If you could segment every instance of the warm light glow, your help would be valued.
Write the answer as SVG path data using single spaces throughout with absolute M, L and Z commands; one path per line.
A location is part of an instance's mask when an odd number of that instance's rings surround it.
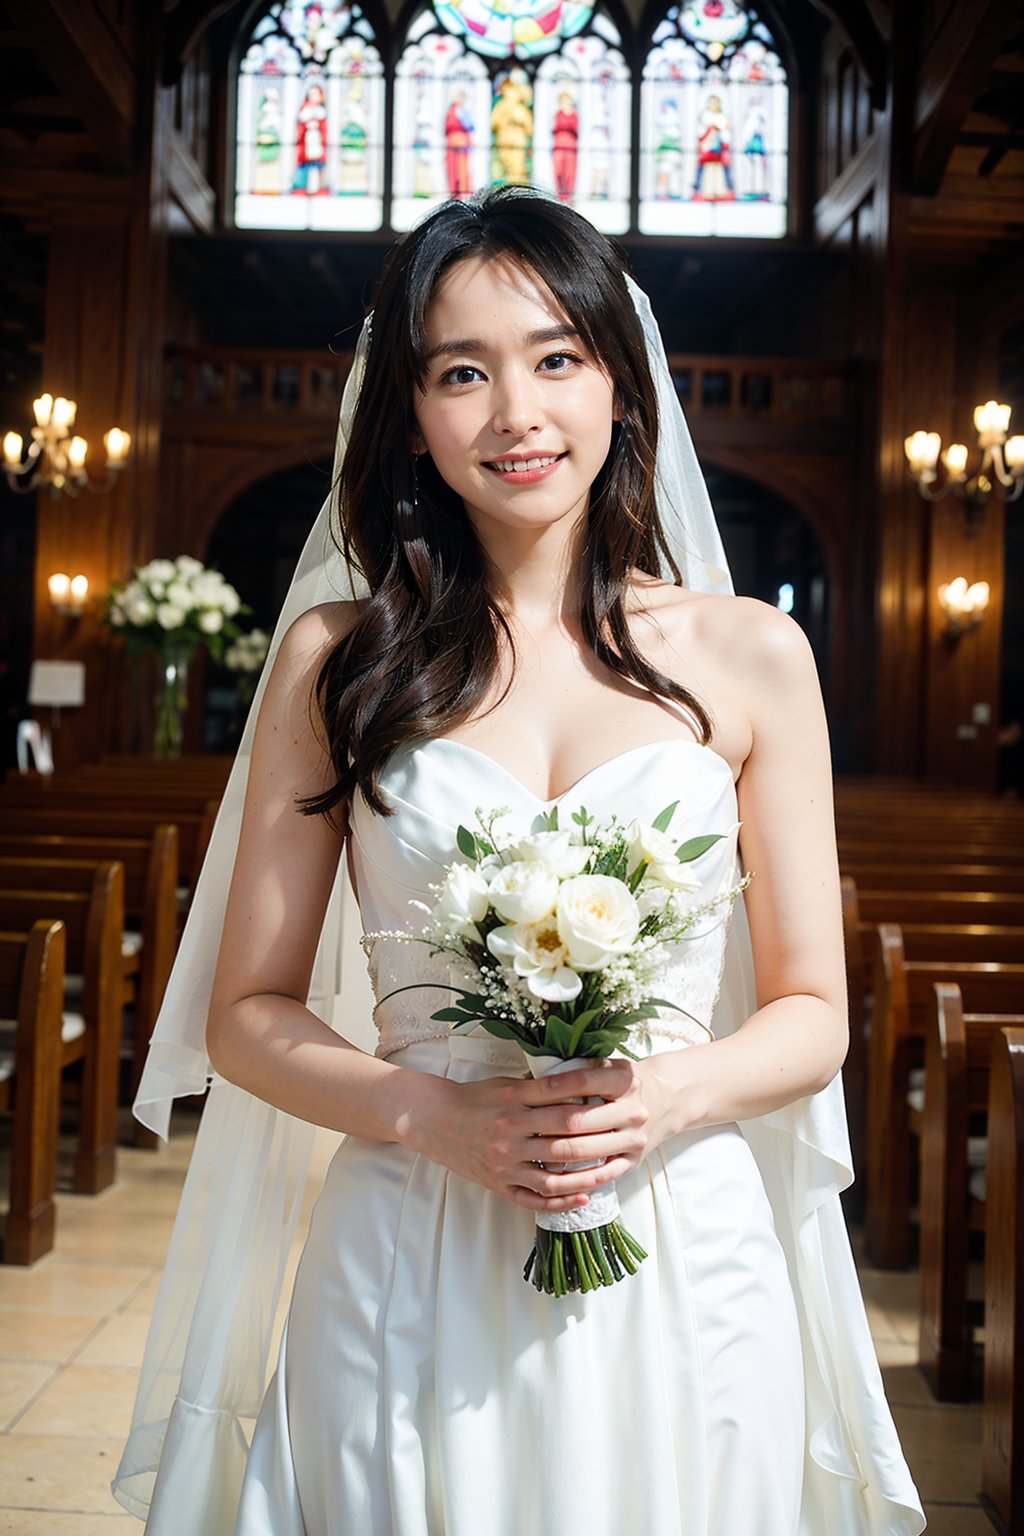
M 129 451 L 131 440 L 130 434 L 116 426 L 105 433 L 103 438 L 109 464 L 114 466 L 123 464 Z
M 43 428 L 49 423 L 53 406 L 53 397 L 48 392 L 33 400 L 33 411 L 37 426 Z
M 83 575 L 77 575 L 71 579 L 70 588 L 70 594 L 73 600 L 80 604 L 83 603 L 88 594 L 89 586 L 88 579 Z
M 937 433 L 918 430 L 905 439 L 905 451 L 911 471 L 915 475 L 929 474 L 933 473 L 937 462 L 941 445 L 941 436 Z
M 79 436 L 73 436 L 67 450 L 67 456 L 70 467 L 74 470 L 79 470 L 83 467 L 88 448 L 87 440 Z
M 955 635 L 966 625 L 974 626 L 980 623 L 989 603 L 990 587 L 988 582 L 980 581 L 969 585 L 965 577 L 957 577 L 952 582 L 940 586 L 938 590 L 939 603 L 946 614 L 950 632 Z
M 963 475 L 968 459 L 968 449 L 966 445 L 954 442 L 942 455 L 943 461 L 950 475 L 956 477 Z
M 16 466 L 20 464 L 23 444 L 23 440 L 20 434 L 10 431 L 3 438 L 3 452 L 5 464 Z
M 1012 470 L 1024 467 L 1024 435 L 1015 435 L 1006 442 L 1004 449 L 1004 456 L 1007 467 Z
M 1008 429 L 1011 412 L 1010 406 L 990 400 L 974 410 L 974 423 L 979 435 L 979 440 L 982 447 L 995 442 L 1001 442 L 1005 436 Z
M 54 573 L 48 579 L 48 590 L 51 603 L 65 602 L 71 592 L 71 580 L 66 573 Z
M 77 410 L 77 405 L 75 401 L 58 396 L 53 403 L 51 420 L 54 427 L 60 432 L 66 432 L 74 423 Z

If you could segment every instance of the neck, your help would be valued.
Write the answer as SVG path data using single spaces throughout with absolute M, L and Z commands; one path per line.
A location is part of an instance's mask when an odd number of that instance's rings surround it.
M 538 530 L 489 526 L 475 530 L 494 574 L 498 602 L 510 620 L 533 630 L 550 625 L 575 624 L 580 609 L 582 552 L 586 521 L 585 511 L 574 524 L 567 518 L 555 525 Z

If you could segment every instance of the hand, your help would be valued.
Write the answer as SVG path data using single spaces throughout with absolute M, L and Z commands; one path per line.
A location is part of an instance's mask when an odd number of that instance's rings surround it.
M 540 1079 L 493 1078 L 463 1083 L 422 1075 L 402 1139 L 406 1145 L 515 1204 L 534 1211 L 564 1211 L 586 1205 L 589 1192 L 616 1179 L 639 1164 L 650 1147 L 643 1081 L 634 1063 L 620 1060 L 601 1060 L 590 1067 Z M 599 1161 L 595 1168 L 558 1171 L 566 1163 Z M 600 1099 L 592 1105 L 566 1102 L 576 1097 Z

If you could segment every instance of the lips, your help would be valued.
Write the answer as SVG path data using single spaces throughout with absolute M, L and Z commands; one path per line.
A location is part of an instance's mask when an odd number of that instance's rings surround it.
M 564 452 L 559 454 L 543 455 L 534 455 L 518 458 L 506 458 L 486 462 L 485 467 L 493 472 L 503 475 L 533 473 L 550 467 L 566 456 Z

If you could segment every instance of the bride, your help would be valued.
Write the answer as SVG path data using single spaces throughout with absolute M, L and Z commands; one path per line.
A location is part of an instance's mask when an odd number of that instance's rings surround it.
M 850 1174 L 838 1074 L 846 1047 L 845 995 L 828 744 L 814 664 L 800 629 L 770 606 L 730 596 L 701 481 L 647 307 L 609 244 L 572 210 L 528 190 L 511 188 L 444 205 L 401 242 L 388 261 L 347 394 L 339 487 L 341 561 L 307 547 L 251 739 L 232 784 L 139 1098 L 150 1106 L 216 1072 L 177 1226 L 117 1494 L 152 1530 L 264 1536 L 553 1536 L 567 1527 L 650 1536 L 912 1536 L 924 1523 L 883 1396 L 837 1199 Z M 675 801 L 674 835 L 721 835 L 701 869 L 709 895 L 734 880 L 737 852 L 752 879 L 734 923 L 707 922 L 670 966 L 678 994 L 707 1030 L 655 1023 L 634 1041 L 635 1054 L 534 1081 L 517 1047 L 485 1035 L 448 1038 L 428 1002 L 390 1001 L 399 960 L 372 951 L 380 1045 L 372 1056 L 320 1020 L 335 992 L 341 849 L 368 930 L 411 931 L 476 807 L 502 811 L 519 836 L 554 808 L 646 823 Z M 579 1210 L 609 1181 L 649 1258 L 622 1284 L 556 1300 L 522 1283 L 535 1217 Z M 268 1318 L 302 1170 L 302 1123 L 346 1132 L 310 1222 L 279 1360 L 247 1453 L 240 1426 L 262 1384 Z

